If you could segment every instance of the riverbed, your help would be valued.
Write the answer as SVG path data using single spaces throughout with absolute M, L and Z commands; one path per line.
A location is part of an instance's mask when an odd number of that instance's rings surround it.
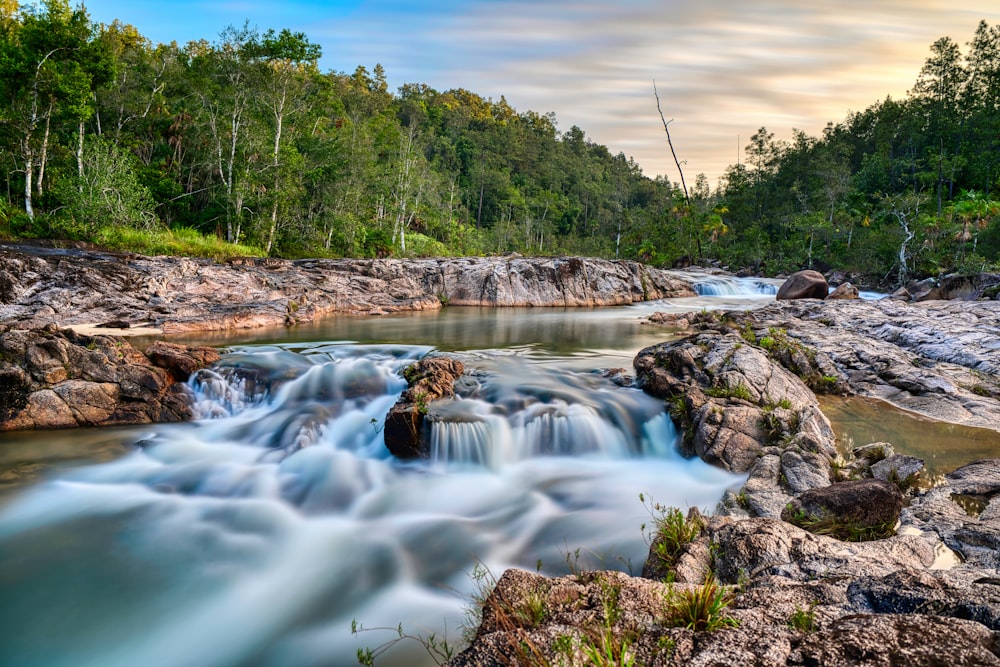
M 759 307 L 773 300 L 774 282 L 715 278 L 701 280 L 701 297 L 602 309 L 456 309 L 373 318 L 337 317 L 294 329 L 263 330 L 224 339 L 202 334 L 185 340 L 227 347 L 222 364 L 191 379 L 199 418 L 191 424 L 2 436 L 0 450 L 30 469 L 29 483 L 5 494 L 0 515 L 0 639 L 5 663 L 28 666 L 297 667 L 356 664 L 355 650 L 393 639 L 400 624 L 407 633 L 458 640 L 478 570 L 498 574 L 511 565 L 557 575 L 578 567 L 640 571 L 647 547 L 641 527 L 651 519 L 638 494 L 667 505 L 708 508 L 744 478 L 677 455 L 675 430 L 659 402 L 634 389 L 619 387 L 599 371 L 609 368 L 628 368 L 636 352 L 675 333 L 639 320 L 652 312 Z M 403 464 L 387 456 L 379 424 L 404 387 L 401 369 L 435 350 L 456 353 L 477 371 L 470 397 L 455 403 L 453 419 L 436 427 L 431 460 Z M 400 642 L 380 664 L 431 665 L 419 642 Z M 351 634 L 352 621 L 380 630 Z

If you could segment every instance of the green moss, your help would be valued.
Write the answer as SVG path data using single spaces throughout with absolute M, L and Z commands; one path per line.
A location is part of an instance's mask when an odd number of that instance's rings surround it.
M 740 383 L 734 386 L 716 387 L 705 390 L 706 395 L 717 398 L 725 398 L 729 399 L 734 398 L 744 400 L 750 402 L 754 401 L 749 389 L 744 384 Z

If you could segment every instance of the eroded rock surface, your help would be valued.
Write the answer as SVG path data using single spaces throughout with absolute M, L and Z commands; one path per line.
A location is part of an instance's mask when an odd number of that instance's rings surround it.
M 682 451 L 735 472 L 749 472 L 749 478 L 742 491 L 740 504 L 753 515 L 777 517 L 796 493 L 830 484 L 830 461 L 837 455 L 834 433 L 809 386 L 773 359 L 766 351 L 732 332 L 704 331 L 684 339 L 642 349 L 634 360 L 638 385 L 648 393 L 665 399 L 682 433 Z
M 752 333 L 755 345 L 774 343 L 769 350 L 770 356 L 807 382 L 816 391 L 859 395 L 881 399 L 897 406 L 941 421 L 1000 430 L 1000 301 L 930 301 L 914 304 L 886 299 L 878 301 L 785 301 L 746 313 L 725 313 L 724 322 L 700 325 Z
M 644 300 L 696 295 L 688 283 L 674 274 L 633 262 L 564 257 L 552 258 L 453 258 L 414 260 L 317 260 L 237 259 L 227 263 L 176 257 L 149 257 L 88 251 L 48 249 L 30 246 L 4 246 L 0 248 L 0 321 L 19 321 L 24 326 L 114 324 L 118 326 L 151 326 L 168 333 L 278 326 L 307 322 L 330 313 L 382 314 L 396 311 L 439 309 L 442 304 L 494 306 L 590 306 L 627 304 Z
M 409 386 L 389 411 L 384 424 L 383 436 L 387 449 L 399 459 L 426 458 L 429 454 L 429 414 L 435 401 L 453 397 L 455 383 L 464 373 L 464 364 L 459 360 L 445 356 L 433 356 L 422 359 L 404 370 L 403 375 Z
M 33 429 L 180 421 L 190 418 L 190 397 L 183 383 L 190 373 L 220 359 L 218 352 L 210 348 L 198 348 L 162 343 L 154 344 L 150 357 L 135 349 L 124 339 L 104 336 L 87 336 L 50 326 L 38 329 L 21 329 L 8 325 L 0 328 L 0 430 Z

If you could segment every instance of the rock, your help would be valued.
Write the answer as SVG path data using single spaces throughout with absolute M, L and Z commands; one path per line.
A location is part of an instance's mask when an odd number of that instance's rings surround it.
M 463 374 L 465 365 L 459 360 L 443 356 L 424 358 L 402 372 L 409 386 L 389 411 L 385 421 L 383 436 L 386 447 L 395 456 L 402 459 L 423 458 L 429 456 L 429 434 L 426 427 L 429 413 L 434 402 L 454 396 L 454 384 Z
M 788 664 L 836 667 L 859 665 L 904 665 L 908 667 L 975 666 L 1000 665 L 993 633 L 983 625 L 970 621 L 919 615 L 872 615 L 868 616 L 850 616 L 836 621 L 827 628 L 807 635 L 799 642 Z
M 869 464 L 877 462 L 895 455 L 895 451 L 890 443 L 882 442 L 876 442 L 857 447 L 852 450 L 852 454 L 859 459 L 867 459 Z
M 793 500 L 781 515 L 781 519 L 812 531 L 854 541 L 883 537 L 893 533 L 902 508 L 902 496 L 897 486 L 884 480 L 866 479 L 836 483 L 823 488 L 808 490 Z
M 735 521 L 724 518 L 709 519 L 705 538 L 717 545 L 714 550 L 714 571 L 721 582 L 734 584 L 747 577 L 779 576 L 798 581 L 806 581 L 820 577 L 836 577 L 883 576 L 901 569 L 925 569 L 934 562 L 933 547 L 926 541 L 913 535 L 901 535 L 882 540 L 866 542 L 844 542 L 828 536 L 814 534 L 784 521 L 765 518 L 754 518 Z
M 967 564 L 987 568 L 1000 568 L 1000 476 L 1000 459 L 985 459 L 971 463 L 945 476 L 943 483 L 918 496 L 903 513 L 903 523 L 925 532 L 935 534 Z
M 205 347 L 193 347 L 160 341 L 156 341 L 145 350 L 145 354 L 153 364 L 169 371 L 176 381 L 185 383 L 195 371 L 205 368 L 219 361 L 220 355 L 216 349 Z
M 827 300 L 840 300 L 859 299 L 859 290 L 849 282 L 844 282 L 839 285 L 831 292 L 826 297 Z
M 776 300 L 819 299 L 825 299 L 829 292 L 829 287 L 825 278 L 821 273 L 811 270 L 803 270 L 791 274 L 780 287 L 776 296 Z
M 773 342 L 770 357 L 801 377 L 815 391 L 854 394 L 883 400 L 899 407 L 940 421 L 1000 430 L 1000 362 L 995 351 L 1000 350 L 1000 302 L 927 301 L 915 305 L 884 299 L 877 301 L 783 301 L 746 313 L 726 313 L 719 316 L 738 330 L 752 330 L 759 342 Z M 691 323 L 696 336 L 699 330 L 723 326 L 700 321 Z M 770 330 L 783 333 L 783 339 L 769 334 Z
M 1000 630 L 1000 578 L 980 577 L 974 580 L 970 577 L 950 576 L 947 571 L 935 574 L 925 571 L 904 570 L 879 577 L 860 577 L 849 585 L 847 594 L 854 608 L 866 610 L 870 613 L 885 614 L 927 614 L 972 620 L 982 624 L 994 631 Z
M 922 301 L 936 298 L 936 279 L 932 278 L 926 278 L 926 279 L 906 285 L 906 290 L 912 300 L 917 301 Z
M 161 355 L 152 361 L 124 340 L 105 336 L 87 336 L 49 326 L 38 329 L 21 329 L 0 325 L 0 406 L 0 430 L 53 428 L 174 421 L 190 418 L 191 398 L 187 390 L 177 379 L 218 359 L 218 352 L 209 348 L 194 348 L 162 343 L 151 347 L 174 352 L 170 356 Z M 157 361 L 171 364 L 171 371 L 156 365 Z
M 955 493 L 985 496 L 992 496 L 1000 492 L 1000 459 L 995 458 L 991 459 L 982 459 L 969 463 L 946 475 L 947 486 Z
M 871 465 L 872 476 L 877 479 L 889 481 L 904 490 L 914 485 L 924 468 L 924 460 L 905 455 L 894 454 Z
M 690 284 L 676 274 L 633 262 L 571 257 L 522 258 L 517 257 L 351 260 L 324 259 L 288 260 L 239 259 L 223 264 L 208 260 L 173 257 L 148 257 L 73 249 L 60 251 L 28 245 L 4 245 L 0 263 L 0 322 L 19 322 L 24 329 L 58 322 L 60 326 L 104 324 L 117 327 L 127 324 L 132 333 L 147 323 L 167 333 L 297 325 L 336 312 L 370 314 L 439 309 L 443 304 L 489 306 L 587 306 L 618 305 L 670 297 L 696 296 Z

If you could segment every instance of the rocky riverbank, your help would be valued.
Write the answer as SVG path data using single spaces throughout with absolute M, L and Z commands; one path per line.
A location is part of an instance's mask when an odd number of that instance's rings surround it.
M 88 333 L 176 333 L 289 325 L 311 321 L 332 313 L 375 315 L 398 311 L 439 309 L 443 304 L 477 306 L 601 306 L 626 304 L 645 300 L 696 295 L 689 284 L 672 273 L 634 262 L 571 257 L 549 258 L 498 257 L 409 260 L 317 260 L 237 259 L 226 263 L 178 257 L 150 257 L 89 251 L 8 245 L 0 247 L 0 322 L 17 322 L 23 329 L 48 325 L 90 327 Z
M 936 418 L 1000 429 L 1000 407 L 995 351 L 1000 348 L 1000 303 L 811 301 L 782 302 L 750 313 L 709 313 L 662 319 L 692 330 L 687 337 L 642 350 L 635 360 L 639 386 L 664 399 L 682 430 L 686 452 L 748 476 L 745 485 L 726 494 L 716 517 L 684 516 L 668 508 L 654 508 L 649 555 L 641 578 L 617 573 L 578 572 L 555 580 L 522 571 L 507 571 L 484 599 L 482 620 L 472 645 L 448 664 L 456 666 L 517 664 L 776 665 L 999 665 L 1000 655 L 1000 459 L 976 461 L 949 474 L 934 488 L 919 487 L 920 461 L 894 453 L 890 443 L 873 443 L 843 457 L 835 447 L 832 430 L 816 401 L 815 392 L 854 393 L 883 399 Z
M 184 383 L 192 373 L 219 360 L 219 353 L 213 349 L 156 342 L 141 353 L 120 337 L 88 336 L 50 326 L 33 329 L 22 329 L 12 325 L 0 325 L 0 430 L 41 429 L 183 421 L 191 418 L 191 398 Z

